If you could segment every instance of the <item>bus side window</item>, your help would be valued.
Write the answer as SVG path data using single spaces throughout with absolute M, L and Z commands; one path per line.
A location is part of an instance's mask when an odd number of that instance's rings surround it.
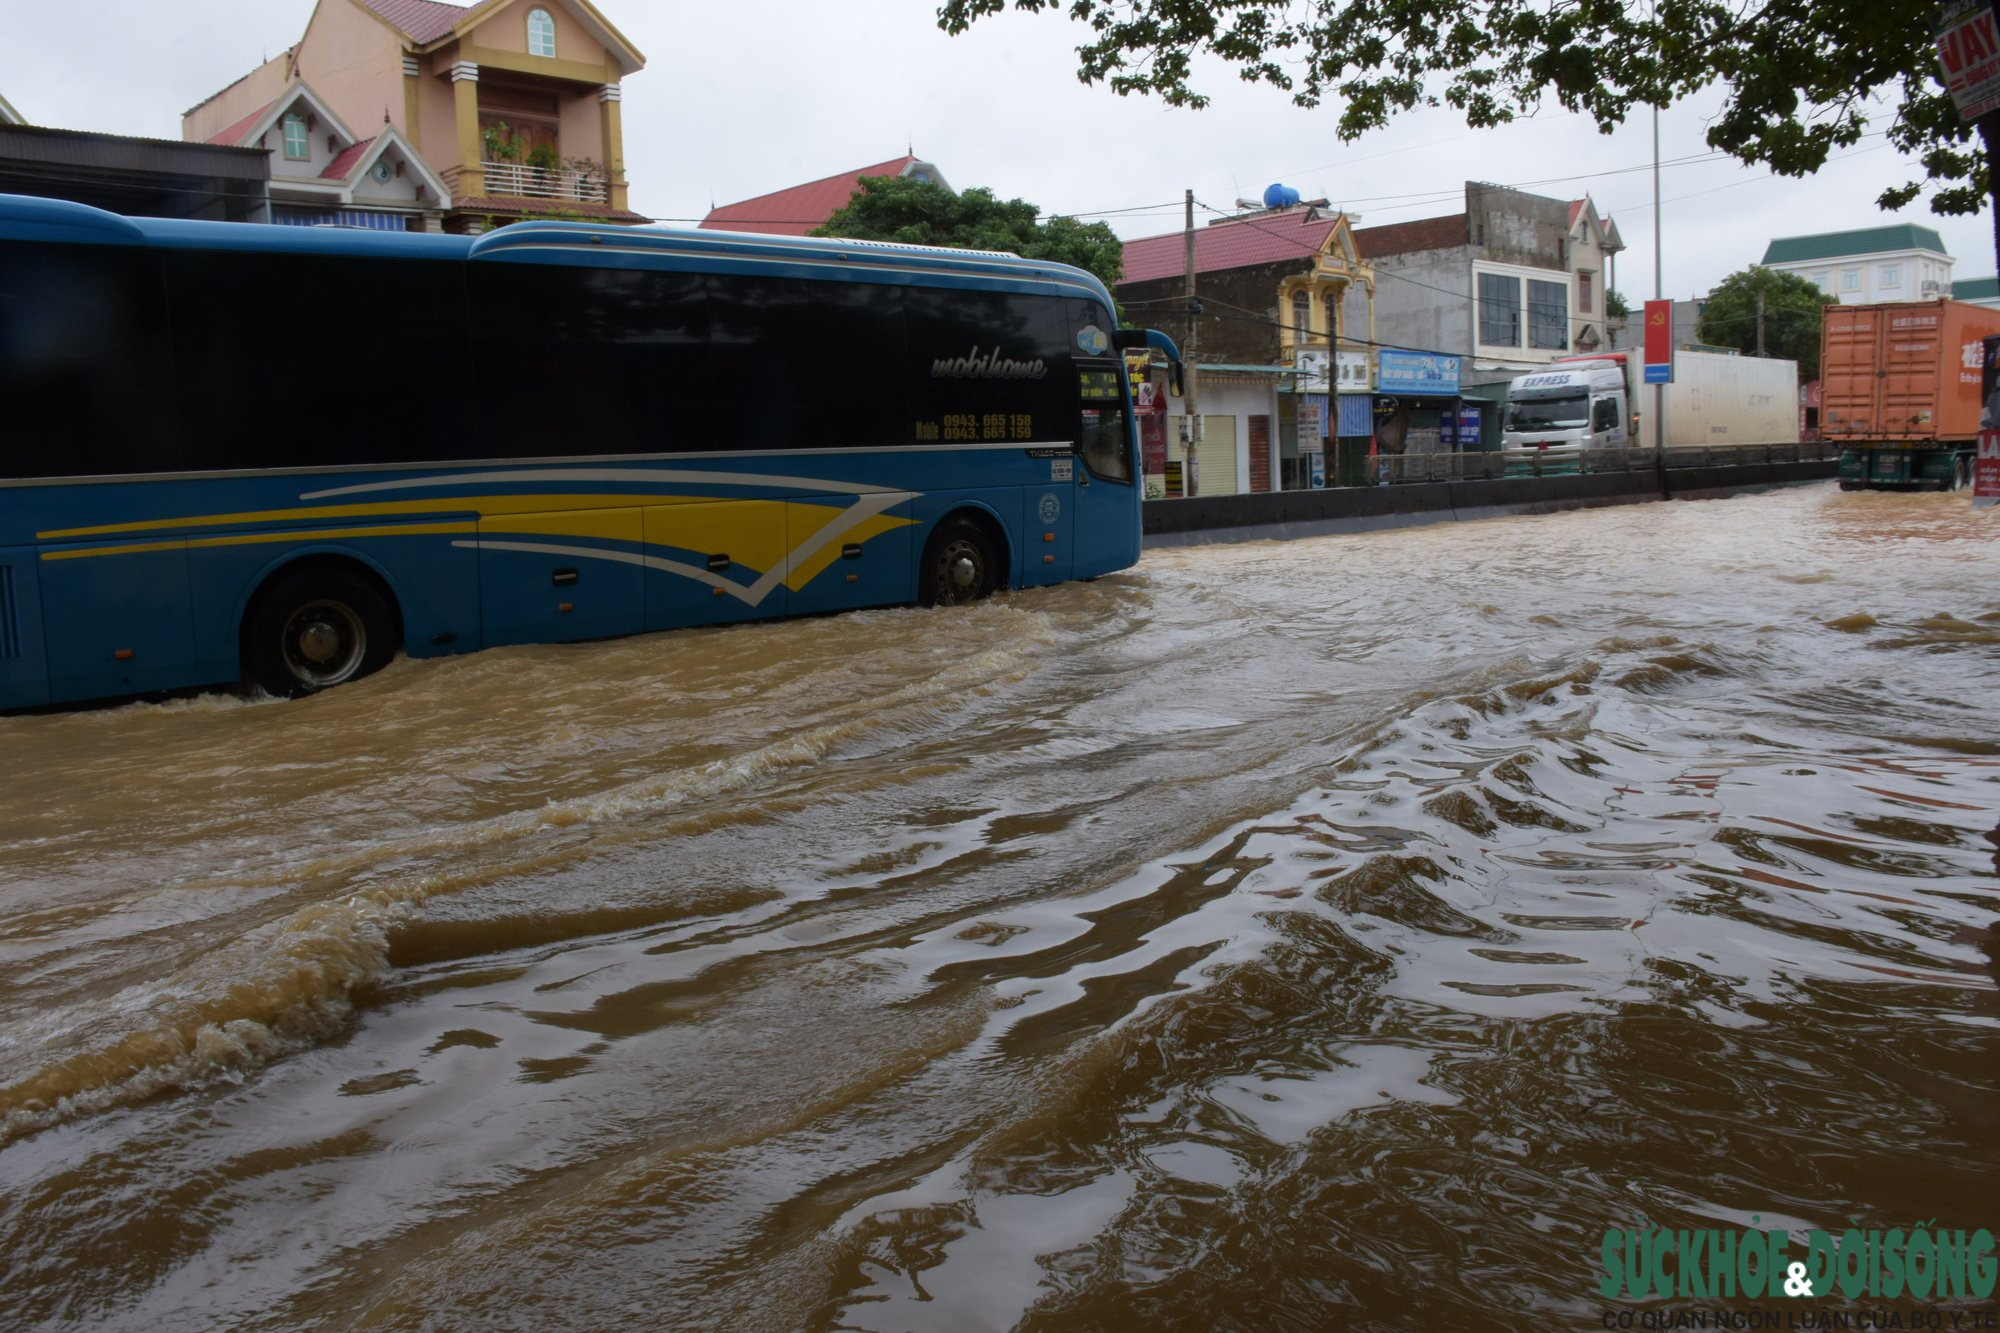
M 1602 398 L 1594 403 L 1592 427 L 1593 432 L 1614 431 L 1618 429 L 1620 415 L 1618 401 L 1613 398 Z
M 0 242 L 0 402 L 5 404 L 6 431 L 0 446 L 0 478 L 164 472 L 185 466 L 172 415 L 156 410 L 175 384 L 169 311 L 158 252 L 138 247 Z

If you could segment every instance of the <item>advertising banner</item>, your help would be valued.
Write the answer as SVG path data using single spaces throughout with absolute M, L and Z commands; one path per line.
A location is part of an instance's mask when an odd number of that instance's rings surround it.
M 1143 472 L 1148 475 L 1160 475 L 1165 472 L 1167 461 L 1166 416 L 1162 413 L 1147 413 L 1139 417 L 1138 422 L 1143 460 Z
M 1454 355 L 1384 350 L 1379 355 L 1379 392 L 1386 394 L 1456 397 L 1459 390 L 1461 357 Z
M 1976 359 L 1972 347 L 1967 347 L 1967 360 L 1978 360 L 1982 407 L 1974 463 L 1974 506 L 1979 509 L 2000 505 L 2000 336 L 1988 336 L 1979 341 Z
M 1482 436 L 1481 408 L 1477 406 L 1466 406 L 1462 405 L 1458 413 L 1456 443 L 1459 452 L 1474 451 L 1480 446 Z
M 1319 450 L 1327 433 L 1328 394 L 1306 394 L 1301 396 L 1298 407 L 1298 448 L 1302 451 Z
M 1672 366 L 1673 356 L 1673 325 L 1672 300 L 1646 300 L 1644 307 L 1644 383 L 1661 384 L 1673 382 Z
M 1991 0 L 1957 0 L 1942 7 L 1936 30 L 1942 81 L 1951 96 L 1962 121 L 1969 123 L 2000 109 L 2000 29 Z

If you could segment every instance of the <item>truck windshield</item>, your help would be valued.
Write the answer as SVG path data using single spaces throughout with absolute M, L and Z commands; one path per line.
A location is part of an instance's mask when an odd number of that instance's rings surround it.
M 1579 393 L 1574 395 L 1510 401 L 1507 405 L 1506 430 L 1511 431 L 1526 431 L 1580 427 L 1588 422 L 1588 394 Z

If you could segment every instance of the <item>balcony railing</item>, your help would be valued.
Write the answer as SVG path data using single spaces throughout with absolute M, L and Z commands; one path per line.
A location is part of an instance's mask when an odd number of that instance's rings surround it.
M 546 168 L 506 162 L 487 162 L 482 165 L 487 195 L 555 199 L 599 204 L 608 202 L 609 194 L 606 181 L 596 173 L 564 168 Z

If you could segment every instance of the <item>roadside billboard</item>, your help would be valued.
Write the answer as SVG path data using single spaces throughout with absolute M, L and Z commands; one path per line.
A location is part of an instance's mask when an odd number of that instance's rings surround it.
M 2000 109 L 2000 29 L 1991 0 L 1953 0 L 1941 8 L 1935 31 L 1942 81 L 1951 96 L 1961 120 L 1967 124 Z

